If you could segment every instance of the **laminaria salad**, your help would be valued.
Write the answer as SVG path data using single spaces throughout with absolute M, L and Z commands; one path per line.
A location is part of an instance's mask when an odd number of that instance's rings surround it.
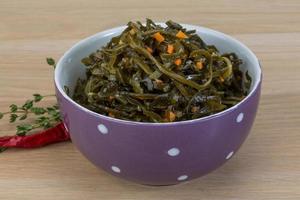
M 72 98 L 81 105 L 95 112 L 115 118 L 141 122 L 169 122 L 190 120 L 199 118 L 217 113 L 233 106 L 242 100 L 248 94 L 251 83 L 251 79 L 247 72 L 243 73 L 239 67 L 242 63 L 235 53 L 220 53 L 215 46 L 206 44 L 194 30 L 187 30 L 179 24 L 172 21 L 167 21 L 165 26 L 158 25 L 148 18 L 145 24 L 138 22 L 129 22 L 125 30 L 119 35 L 113 38 L 102 48 L 81 60 L 86 69 L 86 79 L 78 79 Z

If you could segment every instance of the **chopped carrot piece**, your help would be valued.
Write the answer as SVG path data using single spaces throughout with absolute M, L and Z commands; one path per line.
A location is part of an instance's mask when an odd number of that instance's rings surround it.
M 109 100 L 112 101 L 114 98 L 114 96 L 109 96 Z
M 193 113 L 194 113 L 198 111 L 199 109 L 199 107 L 195 106 L 194 107 L 193 106 L 191 110 L 192 112 Z
M 167 121 L 171 122 L 175 120 L 176 118 L 176 117 L 175 113 L 171 111 L 167 111 L 166 115 Z
M 170 44 L 168 44 L 167 49 L 167 53 L 172 54 L 174 50 L 174 46 Z
M 178 59 L 175 60 L 175 63 L 177 66 L 181 65 L 182 61 L 179 57 Z
M 151 48 L 147 46 L 146 45 L 146 50 L 150 53 L 152 54 L 153 52 L 152 48 Z
M 163 81 L 159 79 L 155 79 L 156 84 L 162 84 L 163 82 Z
M 108 116 L 112 117 L 115 117 L 115 115 L 111 112 L 110 113 L 109 111 Z
M 224 82 L 224 79 L 221 75 L 219 78 L 220 82 Z
M 178 33 L 176 35 L 177 38 L 184 39 L 188 38 L 188 36 L 180 30 L 179 32 L 178 30 Z
M 174 121 L 176 117 L 176 115 L 172 112 L 170 112 L 169 116 L 169 120 L 172 121 Z
M 200 71 L 203 67 L 203 63 L 199 61 L 197 63 L 196 61 L 196 66 Z
M 162 42 L 166 39 L 159 33 L 161 32 L 157 32 L 152 36 L 160 43 Z

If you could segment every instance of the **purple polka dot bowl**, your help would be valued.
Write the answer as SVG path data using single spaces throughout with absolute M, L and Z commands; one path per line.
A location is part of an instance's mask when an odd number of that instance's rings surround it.
M 169 185 L 191 180 L 202 176 L 219 167 L 234 155 L 247 137 L 254 121 L 259 101 L 262 75 L 258 59 L 246 46 L 229 36 L 213 30 L 201 27 L 189 25 L 182 25 L 188 29 L 195 29 L 207 44 L 213 44 L 222 52 L 235 52 L 244 62 L 241 67 L 244 72 L 248 70 L 252 80 L 251 90 L 248 96 L 235 106 L 216 114 L 193 120 L 169 123 L 146 123 L 127 121 L 113 118 L 96 113 L 85 108 L 73 101 L 64 91 L 64 85 L 70 87 L 71 95 L 78 78 L 85 78 L 85 69 L 81 63 L 81 59 L 105 45 L 111 38 L 121 33 L 125 27 L 119 27 L 98 33 L 79 42 L 66 52 L 58 62 L 55 72 L 55 83 L 57 96 L 64 123 L 71 135 L 71 139 L 75 145 L 84 156 L 98 167 L 115 176 L 139 183 L 150 185 Z

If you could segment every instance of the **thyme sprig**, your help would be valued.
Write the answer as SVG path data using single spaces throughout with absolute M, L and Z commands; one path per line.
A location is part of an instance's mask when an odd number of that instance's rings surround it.
M 18 124 L 16 127 L 16 135 L 20 136 L 24 136 L 33 132 L 39 129 L 47 129 L 53 127 L 58 124 L 61 120 L 59 109 L 57 102 L 50 106 L 42 107 L 38 104 L 46 98 L 51 98 L 55 97 L 55 94 L 43 95 L 38 93 L 34 93 L 32 98 L 27 100 L 21 105 L 11 104 L 8 111 L 4 112 L 0 112 L 0 119 L 5 118 L 7 115 L 10 123 L 22 122 L 30 117 L 34 117 L 33 121 L 28 119 L 25 123 Z M 55 68 L 56 64 L 54 58 L 47 58 L 46 60 L 49 65 Z M 6 148 L 0 147 L 0 153 L 6 150 Z

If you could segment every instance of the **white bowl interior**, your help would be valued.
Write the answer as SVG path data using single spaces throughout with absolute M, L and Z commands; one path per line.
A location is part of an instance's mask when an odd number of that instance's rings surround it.
M 120 34 L 124 30 L 125 26 L 112 29 L 98 33 L 79 42 L 66 52 L 63 56 L 59 61 L 56 68 L 55 73 L 55 81 L 57 86 L 59 90 L 63 93 L 63 87 L 68 86 L 70 90 L 70 94 L 71 96 L 75 86 L 78 78 L 85 78 L 85 66 L 81 63 L 81 59 L 87 56 L 98 49 L 105 45 L 111 38 Z M 221 53 L 228 53 L 233 52 L 237 54 L 239 58 L 243 59 L 243 64 L 241 65 L 241 69 L 244 73 L 247 69 L 252 79 L 251 89 L 250 94 L 257 87 L 259 82 L 261 78 L 261 69 L 258 60 L 251 50 L 250 50 L 244 45 L 242 43 L 231 37 L 222 33 L 209 29 L 201 27 L 189 25 L 182 25 L 186 28 L 190 30 L 195 29 L 200 36 L 207 44 L 211 45 L 215 45 Z

